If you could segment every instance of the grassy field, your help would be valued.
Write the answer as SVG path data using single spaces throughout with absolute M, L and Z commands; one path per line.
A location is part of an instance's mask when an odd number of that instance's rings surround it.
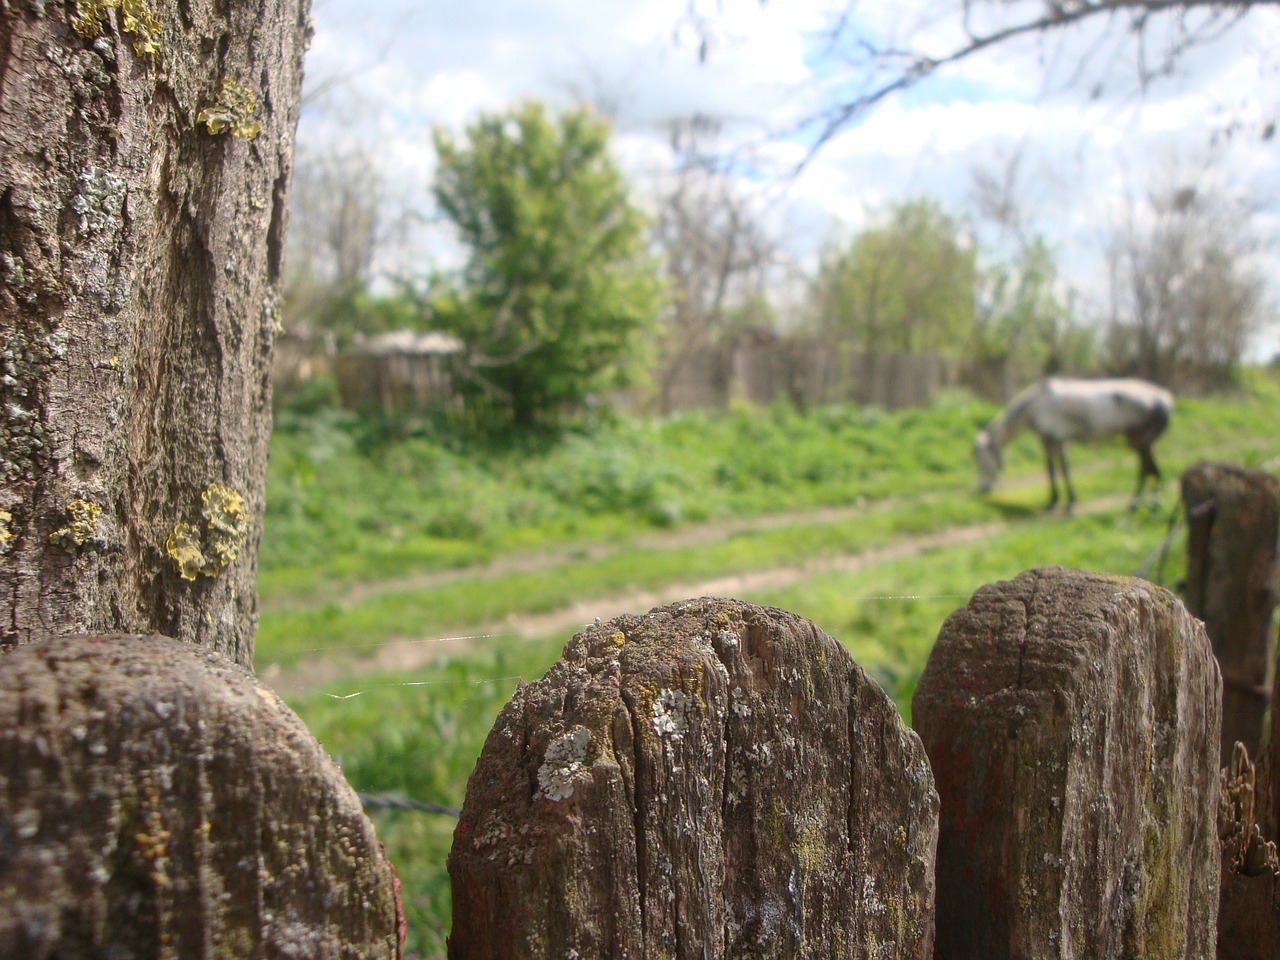
M 425 640 L 564 607 L 574 601 L 646 589 L 675 601 L 683 587 L 728 574 L 756 573 L 756 586 L 740 595 L 806 615 L 845 644 L 909 715 L 910 697 L 941 621 L 979 586 L 1036 565 L 1056 563 L 1127 574 L 1151 568 L 1177 502 L 1176 476 L 1203 457 L 1272 468 L 1280 450 L 1274 427 L 1280 388 L 1261 379 L 1233 397 L 1181 401 L 1169 434 L 1156 449 L 1166 475 L 1160 510 L 1127 511 L 1122 504 L 1137 470 L 1132 454 L 1118 446 L 1072 450 L 1082 508 L 1073 516 L 1041 512 L 1046 492 L 1038 447 L 1029 436 L 1010 449 L 1005 479 L 992 498 L 976 497 L 968 444 L 996 409 L 952 396 L 929 410 L 896 414 L 840 408 L 798 413 L 787 408 L 685 416 L 662 422 L 617 421 L 557 443 L 471 448 L 461 438 L 422 432 L 396 440 L 332 411 L 285 419 L 274 441 L 262 575 L 264 608 L 257 661 L 289 671 L 322 657 L 349 661 L 341 683 L 288 697 L 358 788 L 458 807 L 483 739 L 519 678 L 535 680 L 558 655 L 572 628 L 529 639 L 512 632 L 473 641 L 406 674 L 358 674 L 360 658 L 389 641 Z M 412 950 L 422 957 L 442 956 L 449 908 L 444 862 L 453 829 L 449 817 L 380 811 L 375 820 L 405 886 Z M 844 571 L 839 558 L 906 545 L 896 556 Z M 1163 572 L 1168 585 L 1180 576 L 1182 544 L 1174 541 Z M 831 562 L 810 575 L 769 578 L 823 558 Z

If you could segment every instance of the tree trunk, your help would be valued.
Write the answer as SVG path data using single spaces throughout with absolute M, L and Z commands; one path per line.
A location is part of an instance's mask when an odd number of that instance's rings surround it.
M 784 611 L 728 600 L 701 599 L 614 620 L 578 633 L 542 681 L 520 687 L 497 721 L 471 778 L 449 861 L 454 903 L 451 958 L 827 958 L 928 958 L 931 954 L 936 795 L 918 738 L 902 724 L 894 705 L 838 644 L 809 622 Z
M 148 0 L 9 0 L 0 6 L 0 556 L 0 711 L 0 957 L 398 957 L 403 942 L 394 877 L 353 792 L 296 718 L 248 675 L 256 623 L 256 555 L 260 535 L 270 403 L 269 374 L 308 6 L 306 0 L 193 0 L 151 7 Z
M 937 870 L 937 955 L 948 960 L 988 960 L 995 957 L 1141 957 L 1200 960 L 1212 955 L 1218 906 L 1218 737 L 1222 683 L 1203 628 L 1172 595 L 1141 581 L 1046 567 L 984 588 L 946 620 L 912 701 L 914 722 L 928 753 L 941 798 Z
M 0 956 L 14 960 L 118 958 L 334 958 L 393 960 L 400 955 L 402 922 L 394 877 L 358 798 L 297 717 L 239 666 L 212 652 L 160 636 L 55 637 L 23 645 L 0 659 Z
M 1182 496 L 1187 512 L 1188 530 L 1186 596 L 1187 610 L 1204 621 L 1223 675 L 1224 693 L 1220 764 L 1228 764 L 1234 742 L 1243 742 L 1250 756 L 1260 757 L 1269 692 L 1266 683 L 1272 648 L 1272 614 L 1276 599 L 1276 564 L 1277 538 L 1280 527 L 1280 482 L 1265 472 L 1221 464 L 1200 463 L 1187 470 L 1182 477 Z
M 256 553 L 260 535 L 270 404 L 269 380 L 290 165 L 307 23 L 307 0 L 190 1 L 180 4 L 91 0 L 55 4 L 13 0 L 0 13 L 0 402 L 0 600 L 4 605 L 0 642 L 9 647 L 43 633 L 103 632 L 162 633 L 208 646 L 250 665 L 256 624 Z

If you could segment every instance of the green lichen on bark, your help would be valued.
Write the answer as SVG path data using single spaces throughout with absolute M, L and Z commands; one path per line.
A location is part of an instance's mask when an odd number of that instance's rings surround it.
M 239 549 L 247 535 L 249 518 L 244 498 L 234 490 L 218 484 L 210 484 L 202 494 L 202 526 L 185 523 L 176 524 L 166 540 L 165 552 L 174 562 L 182 579 L 193 581 L 200 575 L 216 578 L 238 555 Z
M 49 459 L 49 440 L 40 402 L 41 392 L 54 363 L 65 355 L 66 345 L 65 337 L 56 333 L 40 335 L 19 329 L 0 336 L 0 401 L 6 413 L 0 421 L 0 479 L 11 482 L 34 481 Z M 5 262 L 0 256 L 0 273 Z
M 161 25 L 146 0 L 76 0 L 76 14 L 71 21 L 74 31 L 87 38 L 99 37 L 104 31 L 107 11 L 112 8 L 121 10 L 121 30 L 138 38 L 133 43 L 133 49 L 138 56 L 153 55 L 160 53 Z
M 202 110 L 197 117 L 197 123 L 204 123 L 210 135 L 216 135 L 226 130 L 235 138 L 250 141 L 256 138 L 261 131 L 261 126 L 254 118 L 257 105 L 255 92 L 248 86 L 226 78 L 221 81 L 221 89 L 214 104 Z
M 83 499 L 77 499 L 67 503 L 67 512 L 70 518 L 68 523 L 49 535 L 50 542 L 61 547 L 71 554 L 76 554 L 83 546 L 94 538 L 99 518 L 102 512 L 101 507 L 94 503 Z

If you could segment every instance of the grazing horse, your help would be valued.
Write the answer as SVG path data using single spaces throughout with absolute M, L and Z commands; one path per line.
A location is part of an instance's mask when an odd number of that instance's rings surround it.
M 1018 432 L 1029 427 L 1039 436 L 1044 446 L 1051 492 L 1050 509 L 1060 500 L 1056 472 L 1059 464 L 1067 492 L 1068 509 L 1076 501 L 1065 450 L 1065 442 L 1122 435 L 1139 456 L 1138 486 L 1133 498 L 1135 506 L 1148 476 L 1159 479 L 1160 473 L 1151 452 L 1152 443 L 1166 430 L 1173 407 L 1173 397 L 1166 389 L 1139 379 L 1080 379 L 1052 377 L 1023 391 L 974 439 L 974 454 L 979 472 L 979 491 L 990 492 L 1002 468 L 1002 449 Z

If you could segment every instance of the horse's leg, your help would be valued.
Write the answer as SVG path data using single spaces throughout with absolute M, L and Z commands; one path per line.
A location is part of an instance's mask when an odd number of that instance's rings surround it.
M 1139 468 L 1138 481 L 1131 505 L 1131 509 L 1136 509 L 1140 502 L 1140 499 L 1148 477 L 1152 477 L 1158 482 L 1160 478 L 1160 471 L 1155 462 L 1150 446 L 1140 446 L 1135 444 L 1134 447 L 1139 457 Z
M 1069 513 L 1076 503 L 1076 495 L 1071 480 L 1065 442 L 1059 441 L 1058 446 L 1058 453 L 1061 465 L 1064 483 L 1067 493 L 1067 510 Z
M 1045 452 L 1047 469 L 1051 492 L 1050 500 L 1045 509 L 1052 510 L 1059 501 L 1059 492 L 1056 473 L 1055 453 L 1061 449 L 1061 443 L 1047 436 L 1042 436 L 1041 439 Z

